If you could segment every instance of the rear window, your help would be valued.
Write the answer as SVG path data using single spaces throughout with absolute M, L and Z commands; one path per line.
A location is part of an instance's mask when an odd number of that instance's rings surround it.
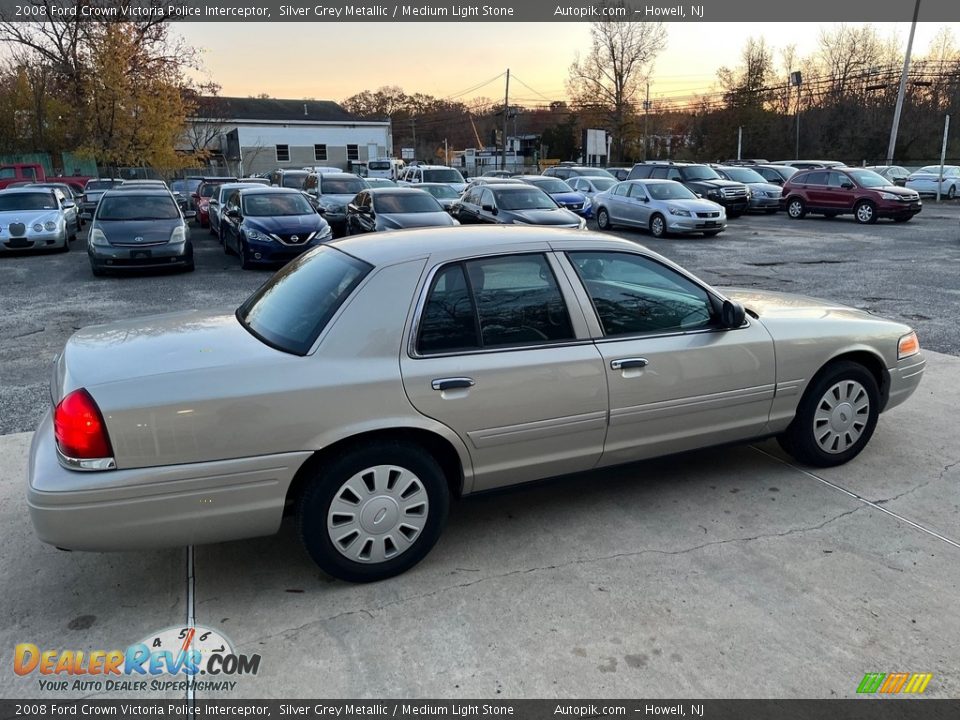
M 368 170 L 390 170 L 391 166 L 390 162 L 386 161 L 369 161 L 368 164 Z
M 284 172 L 283 174 L 281 183 L 282 187 L 294 189 L 303 189 L 305 181 L 307 177 L 307 173 Z
M 423 171 L 423 182 L 463 183 L 464 180 L 460 172 L 454 169 L 432 169 Z
M 122 181 L 104 180 L 90 180 L 85 186 L 85 190 L 90 191 L 106 190 L 111 188 L 116 185 L 122 184 Z
M 249 332 L 266 344 L 292 354 L 305 355 L 341 305 L 373 267 L 330 246 L 321 246 L 301 256 L 288 264 L 245 301 L 236 312 L 237 318 Z

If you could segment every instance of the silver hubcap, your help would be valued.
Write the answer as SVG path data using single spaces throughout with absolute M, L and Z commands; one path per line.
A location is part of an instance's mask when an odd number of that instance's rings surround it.
M 870 220 L 873 216 L 873 208 L 868 204 L 864 204 L 859 207 L 857 211 L 857 215 L 858 219 L 865 222 Z
M 354 475 L 342 485 L 335 495 L 328 512 L 327 527 L 330 539 L 339 552 L 352 561 L 367 564 L 381 563 L 402 554 L 412 546 L 424 528 L 429 510 L 427 492 L 418 477 L 405 468 L 389 465 L 379 465 L 364 470 Z
M 814 435 L 819 446 L 827 453 L 836 454 L 844 452 L 857 442 L 866 427 L 870 412 L 869 397 L 865 388 L 858 382 L 851 380 L 843 380 L 832 386 L 821 399 L 814 414 L 813 427 Z
M 598 224 L 601 226 L 606 226 L 608 222 L 608 216 L 606 211 L 600 211 L 598 218 Z
M 652 230 L 653 234 L 660 236 L 663 232 L 663 221 L 660 217 L 653 219 Z
M 798 201 L 792 201 L 789 206 L 789 214 L 793 217 L 799 217 L 802 211 L 802 204 Z

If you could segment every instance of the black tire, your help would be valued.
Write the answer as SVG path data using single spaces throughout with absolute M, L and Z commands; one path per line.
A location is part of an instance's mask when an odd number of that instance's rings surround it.
M 802 219 L 806 214 L 806 209 L 804 201 L 801 198 L 796 197 L 788 199 L 786 207 L 787 215 L 790 219 Z
M 63 246 L 57 249 L 57 252 L 66 253 L 70 251 L 70 237 L 66 237 Z
M 663 215 L 659 213 L 655 213 L 651 218 L 649 224 L 649 232 L 656 238 L 664 238 L 668 235 L 666 221 Z
M 946 195 L 947 199 L 951 200 L 955 199 L 956 195 L 957 189 L 955 185 L 951 185 L 951 186 L 948 190 Z
M 838 361 L 828 365 L 816 376 L 800 401 L 796 415 L 787 430 L 777 438 L 782 448 L 802 463 L 818 467 L 829 467 L 844 464 L 858 455 L 869 441 L 875 429 L 879 414 L 880 398 L 876 379 L 870 371 L 860 364 L 849 361 Z M 817 411 L 826 400 L 827 393 L 844 380 L 858 383 L 867 397 L 868 404 L 866 417 L 861 419 L 863 424 L 858 438 L 845 449 L 828 452 L 819 443 L 817 437 L 818 433 L 815 424 Z M 837 404 L 839 416 L 844 422 L 848 419 L 843 414 L 842 402 Z M 826 437 L 832 429 L 829 424 L 819 429 L 829 431 L 820 437 Z M 850 421 L 856 427 L 856 413 L 850 413 Z
M 606 231 L 613 229 L 613 225 L 610 221 L 608 209 L 600 207 L 597 211 L 597 221 L 598 229 Z
M 254 268 L 254 264 L 248 259 L 248 252 L 244 241 L 241 237 L 238 241 L 238 251 L 240 259 L 241 269 L 246 270 L 250 270 Z
M 449 487 L 440 467 L 432 456 L 416 445 L 386 441 L 378 441 L 355 446 L 319 466 L 298 501 L 297 514 L 300 536 L 309 555 L 322 570 L 332 576 L 350 582 L 371 582 L 385 579 L 405 572 L 425 557 L 436 543 L 445 525 L 449 510 Z M 349 558 L 338 549 L 327 528 L 329 508 L 346 482 L 363 471 L 381 465 L 397 466 L 411 472 L 421 484 L 418 492 L 425 493 L 428 506 L 426 521 L 408 548 L 394 557 L 374 564 L 359 562 Z
M 234 252 L 230 246 L 225 235 L 226 234 L 222 234 L 222 243 L 224 254 L 229 256 L 234 254 Z
M 213 228 L 212 224 L 208 224 L 208 231 L 209 235 L 213 236 L 217 236 L 218 233 Z
M 91 263 L 91 270 L 93 275 L 98 278 L 105 277 L 107 274 L 105 270 L 98 265 Z
M 854 216 L 858 223 L 863 224 L 874 224 L 877 220 L 877 215 L 876 208 L 872 202 L 863 200 L 854 205 Z

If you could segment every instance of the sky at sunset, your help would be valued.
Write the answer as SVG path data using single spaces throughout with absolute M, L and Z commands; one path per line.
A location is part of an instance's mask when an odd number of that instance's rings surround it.
M 207 77 L 222 85 L 222 95 L 245 96 L 267 92 L 271 97 L 341 100 L 365 89 L 373 90 L 385 85 L 401 86 L 405 91 L 467 100 L 473 97 L 503 98 L 503 78 L 469 93 L 460 93 L 512 69 L 511 102 L 530 106 L 567 97 L 564 83 L 575 54 L 589 49 L 589 23 L 220 23 L 181 23 L 176 28 L 191 43 L 202 49 Z M 831 24 L 745 23 L 674 23 L 668 25 L 668 45 L 655 64 L 650 99 L 683 98 L 712 89 L 719 66 L 736 66 L 743 46 L 749 37 L 764 37 L 769 45 L 777 49 L 794 43 L 801 56 L 814 52 L 820 31 Z M 922 55 L 942 23 L 918 23 L 913 56 Z M 877 23 L 881 37 L 896 36 L 905 47 L 910 23 Z M 960 43 L 960 24 L 951 24 L 956 39 Z

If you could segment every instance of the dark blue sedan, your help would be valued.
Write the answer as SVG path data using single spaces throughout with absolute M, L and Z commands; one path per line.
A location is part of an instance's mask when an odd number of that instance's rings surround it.
M 591 201 L 583 194 L 574 190 L 563 180 L 554 177 L 539 175 L 528 175 L 517 178 L 546 192 L 561 207 L 569 210 L 583 217 L 592 217 Z
M 227 197 L 221 219 L 225 253 L 239 255 L 242 267 L 246 270 L 259 265 L 276 265 L 285 263 L 311 248 L 332 238 L 331 227 L 300 190 L 275 187 L 258 188 L 242 188 L 235 190 Z

